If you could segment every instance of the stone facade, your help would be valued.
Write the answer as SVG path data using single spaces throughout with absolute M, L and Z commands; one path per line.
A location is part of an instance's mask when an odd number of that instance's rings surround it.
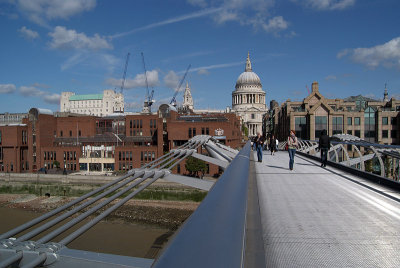
M 188 83 L 187 82 L 183 98 L 183 102 L 182 106 L 184 110 L 192 111 L 194 110 L 194 106 L 193 99 L 192 97 L 190 88 Z
M 298 137 L 304 140 L 314 140 L 318 139 L 322 129 L 326 129 L 330 136 L 341 133 L 354 135 L 368 142 L 392 145 L 400 143 L 399 135 L 400 115 L 400 100 L 387 99 L 387 90 L 385 90 L 384 99 L 379 101 L 361 96 L 355 96 L 344 99 L 326 99 L 319 91 L 319 85 L 315 81 L 312 85 L 312 92 L 301 102 L 288 100 L 282 104 L 279 108 L 275 106 L 273 113 L 271 115 L 273 118 L 273 133 L 277 134 L 279 140 L 284 139 L 288 136 L 290 130 L 295 130 Z
M 106 116 L 115 113 L 120 113 L 124 111 L 124 99 L 123 94 L 117 93 L 113 90 L 104 90 L 102 94 L 97 94 L 77 95 L 72 92 L 62 92 L 60 102 L 60 112 L 68 112 L 72 113 L 89 115 L 100 116 Z
M 268 112 L 266 105 L 266 93 L 263 91 L 261 81 L 257 74 L 253 72 L 249 54 L 248 54 L 246 62 L 245 72 L 242 73 L 238 78 L 236 84 L 235 89 L 232 93 L 232 109 L 237 115 L 241 117 L 242 122 L 249 130 L 248 136 L 256 136 L 258 132 L 262 132 L 263 115 Z

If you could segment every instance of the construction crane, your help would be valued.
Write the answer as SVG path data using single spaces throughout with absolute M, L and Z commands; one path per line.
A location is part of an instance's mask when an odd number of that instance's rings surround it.
M 149 95 L 149 88 L 147 76 L 147 72 L 145 64 L 144 55 L 142 51 L 141 53 L 143 66 L 144 70 L 146 87 L 146 95 L 142 112 L 145 113 L 150 113 L 152 104 L 155 102 L 153 99 L 154 90 L 153 89 Z
M 122 85 L 121 83 L 120 93 L 122 94 L 123 92 L 125 80 L 126 76 L 127 70 L 129 59 L 130 54 L 128 51 L 127 55 L 125 65 L 124 71 L 122 79 Z
M 175 106 L 177 105 L 176 101 L 176 97 L 179 92 L 181 85 L 182 87 L 182 83 L 183 83 L 186 76 L 191 66 L 191 64 L 188 65 L 190 66 L 188 66 L 184 75 L 175 91 L 175 92 L 170 102 L 171 105 Z

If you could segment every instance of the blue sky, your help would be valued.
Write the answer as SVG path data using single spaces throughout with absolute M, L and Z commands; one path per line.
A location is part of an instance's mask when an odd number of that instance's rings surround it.
M 196 108 L 224 108 L 231 105 L 231 93 L 234 89 L 237 77 L 244 71 L 246 55 L 249 50 L 254 72 L 258 73 L 267 96 L 267 102 L 274 99 L 281 103 L 287 99 L 300 100 L 307 96 L 306 84 L 310 88 L 312 81 L 319 81 L 322 95 L 331 98 L 342 98 L 359 94 L 379 99 L 383 97 L 384 86 L 387 82 L 390 96 L 400 97 L 400 1 L 396 0 L 186 0 L 179 1 L 155 0 L 142 1 L 93 0 L 0 0 L 0 112 L 26 112 L 32 107 L 48 108 L 54 111 L 59 110 L 59 96 L 62 91 L 71 91 L 81 94 L 101 93 L 105 89 L 115 89 L 119 91 L 127 53 L 131 52 L 124 92 L 127 111 L 140 111 L 145 95 L 145 88 L 141 52 L 145 55 L 149 83 L 155 90 L 154 97 L 157 103 L 169 102 L 178 83 L 188 65 L 192 66 L 187 78 L 191 88 Z M 183 97 L 181 92 L 177 98 L 180 103 Z

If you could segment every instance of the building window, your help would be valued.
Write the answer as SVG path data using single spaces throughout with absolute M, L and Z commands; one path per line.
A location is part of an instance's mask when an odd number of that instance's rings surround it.
M 307 122 L 306 117 L 302 116 L 304 117 L 295 117 L 295 132 L 297 137 L 304 140 L 308 139 L 307 134 Z
M 383 130 L 382 133 L 382 138 L 388 138 L 388 130 Z
M 360 130 L 355 130 L 354 132 L 354 136 L 356 136 L 360 138 Z
M 60 131 L 60 137 L 63 137 L 63 131 Z
M 395 117 L 391 117 L 391 125 L 397 125 L 397 118 Z
M 347 134 L 352 135 L 352 130 L 347 130 Z
M 192 138 L 192 130 L 193 129 L 189 128 L 188 133 L 189 138 Z
M 0 130 L 0 145 L 2 142 L 2 132 Z
M 365 109 L 364 116 L 364 140 L 368 141 L 369 142 L 375 142 L 375 110 L 371 107 L 369 107 Z
M 193 136 L 196 136 L 196 128 L 193 128 Z
M 327 116 L 315 116 L 315 138 L 319 138 L 321 135 L 321 131 L 323 130 L 327 130 Z
M 180 174 L 181 172 L 180 164 L 178 164 L 177 167 L 177 173 Z
M 209 128 L 207 126 L 206 131 L 206 135 L 209 135 Z
M 391 130 L 391 138 L 393 139 L 397 138 L 397 130 Z
M 80 138 L 81 134 L 81 130 L 78 131 L 78 135 Z
M 122 158 L 122 154 L 120 150 L 119 155 L 119 159 L 121 162 Z
M 202 135 L 206 134 L 205 133 L 205 128 L 203 126 L 201 130 Z
M 332 120 L 333 120 L 332 125 L 332 131 L 333 135 L 338 134 L 344 133 L 343 132 L 343 117 L 333 117 Z
M 145 160 L 144 159 L 144 154 L 142 150 L 141 152 L 141 161 Z
M 354 120 L 354 125 L 360 125 L 360 117 L 355 117 Z
M 255 114 L 251 114 L 251 119 L 255 119 Z
M 382 117 L 382 125 L 388 125 L 388 117 Z
M 352 117 L 347 117 L 347 125 L 352 125 Z

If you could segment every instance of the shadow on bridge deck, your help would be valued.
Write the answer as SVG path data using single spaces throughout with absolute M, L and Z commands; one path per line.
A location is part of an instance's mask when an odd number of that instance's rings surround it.
M 258 190 L 266 267 L 400 267 L 400 196 L 398 192 L 375 184 L 331 167 L 321 168 L 320 163 L 296 154 L 294 170 L 290 171 L 288 167 L 289 158 L 288 153 L 282 151 L 273 156 L 264 151 L 263 163 L 255 162 L 255 170 Z

